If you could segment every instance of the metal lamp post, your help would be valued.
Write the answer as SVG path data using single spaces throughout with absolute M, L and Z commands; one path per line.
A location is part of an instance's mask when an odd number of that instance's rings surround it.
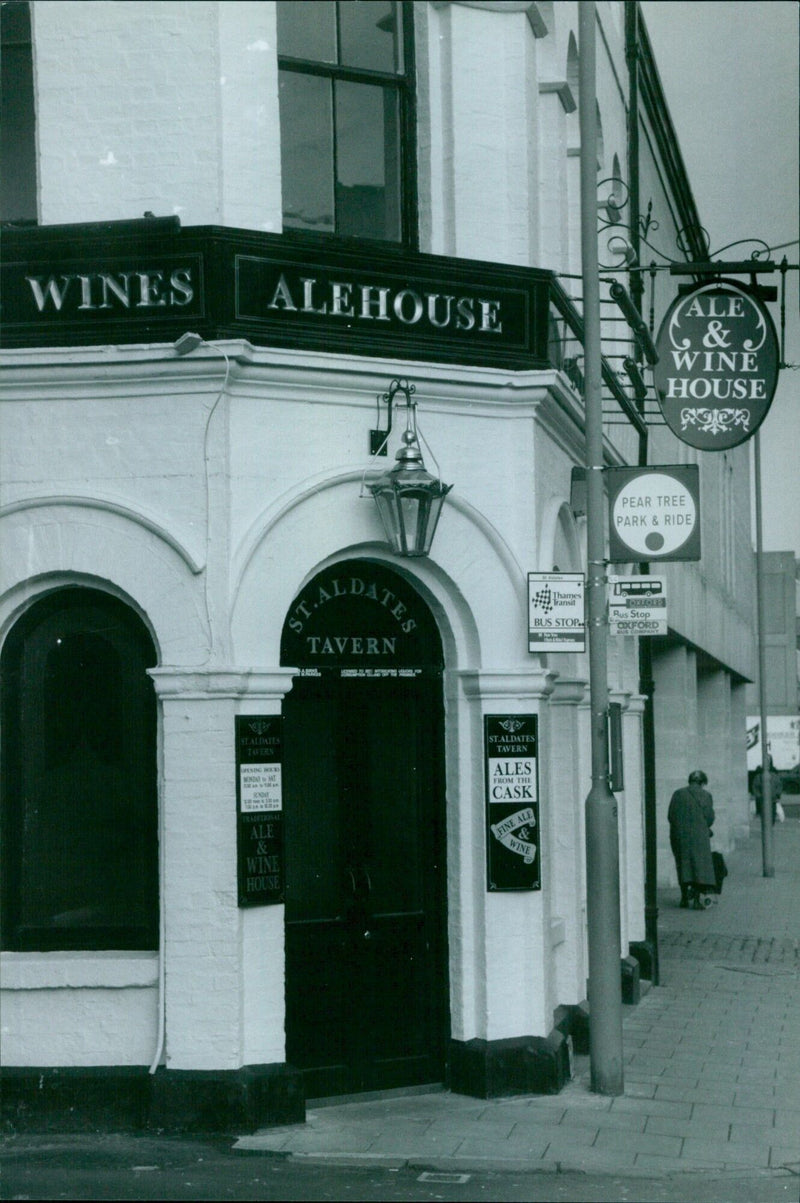
M 583 274 L 588 567 L 587 598 L 589 636 L 592 783 L 586 802 L 587 920 L 588 933 L 591 1089 L 601 1095 L 623 1094 L 622 1002 L 621 998 L 619 844 L 616 800 L 610 789 L 606 722 L 608 710 L 606 596 L 599 283 L 597 237 L 597 132 L 595 90 L 595 0 L 579 0 L 579 64 L 581 159 L 581 241 Z

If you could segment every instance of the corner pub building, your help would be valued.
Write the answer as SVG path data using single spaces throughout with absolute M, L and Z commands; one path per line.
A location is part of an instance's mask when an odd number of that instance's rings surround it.
M 305 1099 L 434 1083 L 481 1097 L 560 1090 L 586 1029 L 586 905 L 583 809 L 590 780 L 587 655 L 528 646 L 528 572 L 583 573 L 586 523 L 570 482 L 585 456 L 581 369 L 577 4 L 495 0 L 403 2 L 12 0 L 3 4 L 3 348 L 0 632 L 3 730 L 2 1043 L 4 1110 L 11 1125 L 246 1129 L 304 1118 Z M 633 1004 L 654 960 L 645 925 L 645 835 L 657 847 L 660 878 L 672 880 L 665 812 L 670 793 L 701 762 L 716 797 L 723 848 L 747 822 L 743 692 L 754 662 L 747 452 L 696 453 L 641 415 L 618 352 L 636 355 L 630 328 L 608 298 L 609 278 L 636 289 L 627 254 L 603 279 L 605 457 L 609 467 L 635 463 L 646 435 L 649 464 L 701 463 L 702 560 L 668 565 L 669 634 L 652 640 L 654 754 L 647 760 L 648 698 L 633 637 L 610 640 L 609 693 L 620 708 L 625 781 L 619 799 L 623 996 Z M 641 198 L 666 249 L 697 216 L 637 4 L 597 3 L 599 193 Z M 414 401 L 426 468 L 450 485 L 428 555 L 392 551 L 369 487 L 402 448 L 416 455 L 411 408 Z M 672 295 L 662 274 L 645 299 L 659 318 Z M 651 831 L 644 830 L 648 772 L 657 802 Z M 634 251 L 643 223 L 628 225 Z

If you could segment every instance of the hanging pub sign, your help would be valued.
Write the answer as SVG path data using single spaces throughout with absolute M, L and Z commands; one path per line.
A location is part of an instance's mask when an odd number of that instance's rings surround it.
M 586 637 L 584 589 L 586 577 L 580 573 L 528 573 L 528 604 L 529 652 L 584 652 Z
M 609 563 L 696 560 L 700 558 L 700 520 L 699 469 L 696 464 L 605 469 L 604 474 L 608 489 L 610 519 L 609 526 Z
M 654 381 L 659 403 L 667 424 L 681 441 L 703 451 L 723 451 L 747 441 L 757 430 L 769 410 L 777 383 L 780 357 L 778 340 L 771 316 L 761 301 L 736 282 L 720 280 L 700 286 L 673 301 L 664 318 L 655 344 L 660 358 L 654 369 Z
M 484 756 L 487 806 L 487 886 L 489 891 L 518 890 L 537 890 L 541 888 L 541 847 L 539 823 L 537 717 L 533 715 L 485 715 L 484 720 Z
M 283 902 L 284 896 L 282 778 L 282 717 L 277 715 L 245 715 L 235 717 L 237 822 L 238 902 L 240 907 Z

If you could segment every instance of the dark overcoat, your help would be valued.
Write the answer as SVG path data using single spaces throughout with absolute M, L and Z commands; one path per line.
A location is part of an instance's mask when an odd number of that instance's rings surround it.
M 715 889 L 716 883 L 710 845 L 710 832 L 714 819 L 713 799 L 710 793 L 698 785 L 690 785 L 674 791 L 668 809 L 668 818 L 670 826 L 670 841 L 676 864 L 680 884 L 693 883 Z

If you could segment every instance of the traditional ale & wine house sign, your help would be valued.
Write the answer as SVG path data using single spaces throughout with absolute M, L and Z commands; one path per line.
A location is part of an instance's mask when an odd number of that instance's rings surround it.
M 701 450 L 724 451 L 749 439 L 763 422 L 775 393 L 779 366 L 779 344 L 772 319 L 761 301 L 745 288 L 731 281 L 722 280 L 701 285 L 673 302 L 663 320 L 657 340 L 659 361 L 653 371 L 658 400 L 667 423 L 680 440 Z

